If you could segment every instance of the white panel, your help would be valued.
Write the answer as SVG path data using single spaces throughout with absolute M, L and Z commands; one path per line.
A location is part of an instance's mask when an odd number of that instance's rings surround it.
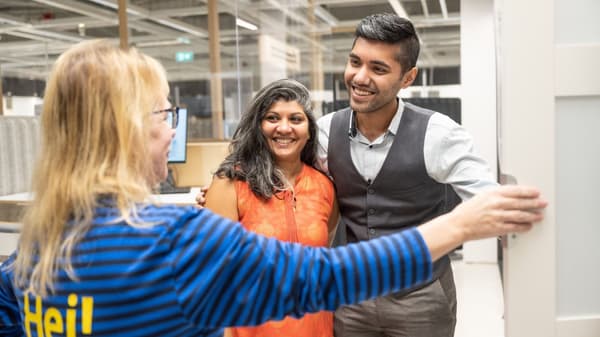
M 555 38 L 557 44 L 562 44 L 600 42 L 600 20 L 598 20 L 598 13 L 600 13 L 600 1 L 596 0 L 555 0 Z
M 582 317 L 566 319 L 558 319 L 556 325 L 557 329 L 557 337 L 598 337 L 600 334 L 600 316 L 593 316 L 589 317 Z
M 559 45 L 556 49 L 556 71 L 555 94 L 558 96 L 600 95 L 600 76 L 597 75 L 600 68 L 600 43 L 595 44 L 581 45 Z
M 266 85 L 276 80 L 287 77 L 287 73 L 286 68 L 287 64 L 286 43 L 266 34 L 261 34 L 259 37 L 259 58 L 261 69 L 261 87 Z
M 462 0 L 461 5 L 461 83 L 463 92 L 462 99 L 462 123 L 473 137 L 476 151 L 487 161 L 495 178 L 497 165 L 496 112 L 496 72 L 494 30 L 494 12 L 493 0 Z M 463 244 L 463 257 L 466 262 L 497 262 L 497 239 L 492 239 L 475 241 Z
M 496 1 L 499 27 L 499 41 L 500 113 L 500 172 L 514 176 L 519 183 L 533 185 L 540 188 L 549 205 L 545 212 L 545 220 L 529 233 L 517 235 L 516 239 L 511 239 L 508 248 L 504 249 L 504 257 L 505 333 L 507 337 L 555 337 L 556 280 L 555 221 L 555 147 L 554 50 L 554 7 L 552 1 L 542 0 L 504 0 Z
M 597 129 L 600 124 L 600 97 L 584 97 L 580 98 L 564 98 L 556 100 L 556 152 L 557 188 L 556 192 L 557 218 L 557 312 L 560 317 L 582 315 L 600 315 L 600 267 L 600 246 L 597 241 L 600 236 L 600 215 L 597 208 L 600 203 L 600 134 Z

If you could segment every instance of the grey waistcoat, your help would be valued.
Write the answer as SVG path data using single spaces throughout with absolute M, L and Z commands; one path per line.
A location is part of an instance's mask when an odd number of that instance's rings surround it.
M 404 111 L 392 145 L 380 171 L 370 184 L 361 176 L 352 162 L 348 130 L 351 114 L 350 108 L 337 111 L 332 119 L 329 137 L 328 154 L 328 169 L 335 182 L 337 198 L 342 219 L 346 227 L 347 242 L 353 242 L 370 239 L 400 231 L 407 227 L 416 226 L 448 211 L 451 207 L 446 200 L 446 185 L 438 183 L 427 175 L 423 154 L 424 138 L 429 119 L 434 112 L 405 102 Z M 434 280 L 449 264 L 449 259 L 445 257 L 434 264 Z

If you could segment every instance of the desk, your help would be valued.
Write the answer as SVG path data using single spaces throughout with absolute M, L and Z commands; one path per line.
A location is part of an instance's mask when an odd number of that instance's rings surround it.
M 0 203 L 5 204 L 27 204 L 31 201 L 33 197 L 32 193 L 28 192 L 22 192 L 24 193 L 19 193 L 1 196 L 0 197 Z
M 151 196 L 151 200 L 163 204 L 192 205 L 196 204 L 195 199 L 196 195 L 200 192 L 200 187 L 195 187 L 190 189 L 190 192 L 186 193 L 162 194 L 154 194 Z M 2 196 L 0 196 L 0 204 L 6 204 L 27 205 L 33 198 L 32 193 L 28 192 L 19 193 Z
M 19 222 L 23 213 L 24 209 L 30 202 L 32 198 L 32 194 L 27 192 L 23 193 L 20 193 L 8 195 L 0 196 L 0 232 L 5 233 L 17 233 L 20 226 L 17 222 Z
M 21 227 L 19 222 L 22 209 L 28 205 L 33 198 L 32 193 L 26 192 L 8 195 L 0 196 L 0 256 L 10 255 L 16 248 Z M 200 187 L 196 188 L 191 188 L 189 193 L 165 194 L 157 194 L 151 196 L 150 201 L 160 204 L 191 205 L 196 204 L 195 199 L 196 195 L 200 192 Z
M 28 192 L 20 193 L 8 195 L 0 196 L 0 256 L 8 256 L 16 249 L 21 228 L 20 220 L 22 211 L 32 199 L 33 195 Z
M 0 233 L 19 233 L 20 231 L 21 224 L 20 223 L 6 222 L 0 222 Z
M 151 200 L 155 201 L 160 204 L 172 204 L 184 206 L 185 205 L 195 205 L 196 203 L 195 199 L 197 195 L 200 191 L 200 187 L 192 187 L 188 193 L 161 194 L 152 194 Z
M 7 224 L 14 224 L 19 221 L 20 216 L 22 209 L 28 205 L 34 197 L 31 192 L 23 192 L 4 196 L 0 196 L 0 231 L 9 228 Z M 195 197 L 200 191 L 200 187 L 190 188 L 190 192 L 186 193 L 162 194 L 153 194 L 150 198 L 149 202 L 154 202 L 160 204 L 173 204 L 181 206 L 188 205 L 196 205 Z

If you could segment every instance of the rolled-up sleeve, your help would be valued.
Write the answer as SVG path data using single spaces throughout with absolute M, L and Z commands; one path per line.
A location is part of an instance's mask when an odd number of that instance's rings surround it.
M 440 183 L 450 184 L 461 199 L 466 200 L 478 193 L 498 185 L 487 162 L 475 151 L 472 137 L 465 128 L 444 115 L 437 113 L 430 118 L 425 137 L 424 152 L 425 166 L 430 177 Z

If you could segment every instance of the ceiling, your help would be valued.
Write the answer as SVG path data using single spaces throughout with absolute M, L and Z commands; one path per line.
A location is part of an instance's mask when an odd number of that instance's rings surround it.
M 436 67 L 457 66 L 460 62 L 460 0 L 223 0 L 218 2 L 220 29 L 221 66 L 223 74 L 260 73 L 258 40 L 261 34 L 270 34 L 296 48 L 300 56 L 299 72 L 310 72 L 315 47 L 322 55 L 324 73 L 342 73 L 352 41 L 354 27 L 363 16 L 381 12 L 395 12 L 408 17 L 415 24 L 422 42 L 422 51 L 419 62 L 419 67 Z M 0 67 L 3 77 L 14 77 L 34 79 L 44 79 L 57 56 L 72 44 L 85 39 L 102 38 L 118 39 L 117 0 L 0 0 Z M 159 59 L 166 67 L 171 81 L 209 78 L 207 4 L 205 0 L 129 0 L 128 11 L 129 43 Z M 190 62 L 176 62 L 175 55 L 179 51 L 191 51 L 195 55 Z M 255 24 L 259 30 L 249 30 L 236 24 L 236 17 Z M 312 31 L 318 36 L 317 40 L 311 38 Z

